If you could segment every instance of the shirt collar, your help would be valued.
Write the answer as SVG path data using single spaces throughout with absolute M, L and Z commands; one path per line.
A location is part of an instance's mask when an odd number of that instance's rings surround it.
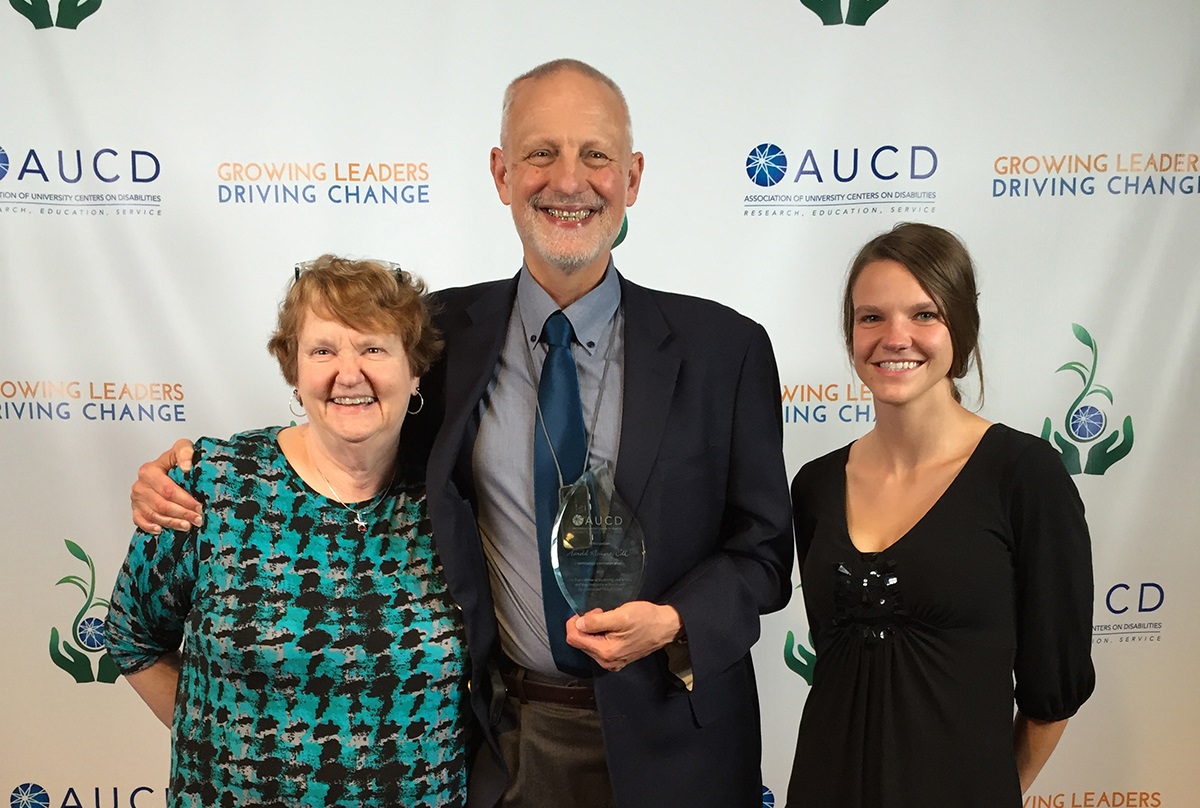
M 573 327 L 578 343 L 589 355 L 604 348 L 600 343 L 605 328 L 613 319 L 621 299 L 620 282 L 611 257 L 604 276 L 596 287 L 563 310 Z M 546 319 L 559 308 L 547 292 L 534 280 L 527 267 L 523 264 L 518 280 L 517 301 L 525 332 L 529 338 L 529 348 L 537 344 L 533 338 L 540 335 Z

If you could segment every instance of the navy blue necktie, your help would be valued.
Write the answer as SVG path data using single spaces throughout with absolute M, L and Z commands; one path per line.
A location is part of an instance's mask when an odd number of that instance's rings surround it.
M 574 614 L 559 589 L 550 560 L 551 532 L 559 507 L 560 470 L 562 484 L 570 486 L 582 475 L 587 458 L 587 444 L 577 371 L 571 348 L 574 333 L 570 321 L 560 310 L 547 317 L 540 340 L 548 346 L 538 385 L 539 418 L 535 419 L 534 438 L 535 505 L 543 600 L 550 645 L 556 665 L 561 671 L 577 676 L 591 676 L 586 654 L 566 644 L 565 621 Z

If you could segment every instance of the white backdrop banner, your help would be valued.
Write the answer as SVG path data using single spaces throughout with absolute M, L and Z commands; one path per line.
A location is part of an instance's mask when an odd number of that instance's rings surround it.
M 15 0 L 0 6 L 0 50 L 9 68 L 0 87 L 0 184 L 0 613 L 5 614 L 0 675 L 0 796 L 15 806 L 150 808 L 164 804 L 169 737 L 106 660 L 101 629 L 108 595 L 131 534 L 127 494 L 137 466 L 180 438 L 289 422 L 288 391 L 264 346 L 294 262 L 328 252 L 396 260 L 437 288 L 510 275 L 520 266 L 519 242 L 486 170 L 506 81 L 543 60 L 572 55 L 605 70 L 626 90 L 647 172 L 616 262 L 636 282 L 722 300 L 766 325 L 778 354 L 789 470 L 862 434 L 874 418 L 870 394 L 853 377 L 838 334 L 839 286 L 856 247 L 899 220 L 931 221 L 963 236 L 980 269 L 987 418 L 1046 437 L 1062 451 L 1087 504 L 1095 552 L 1094 656 L 1099 685 L 1025 801 L 1026 808 L 1194 808 L 1200 801 L 1193 760 L 1200 743 L 1200 696 L 1189 675 L 1200 666 L 1200 588 L 1186 582 L 1200 563 L 1200 442 L 1188 409 L 1200 396 L 1200 51 L 1200 6 L 1190 0 L 966 3 L 943 0 L 744 0 L 740 3 L 457 3 L 210 0 L 200 3 Z M 785 611 L 767 617 L 755 652 L 764 718 L 764 807 L 785 789 L 813 658 L 800 593 Z

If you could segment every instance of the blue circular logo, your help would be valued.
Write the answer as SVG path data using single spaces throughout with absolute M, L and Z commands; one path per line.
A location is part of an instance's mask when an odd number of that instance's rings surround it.
M 47 791 L 38 784 L 26 783 L 14 789 L 10 798 L 10 808 L 48 808 L 50 801 Z
M 763 808 L 774 808 L 775 804 L 775 799 L 773 794 L 769 788 L 764 785 L 762 788 L 762 804 Z
M 1069 426 L 1071 434 L 1080 441 L 1091 441 L 1101 434 L 1105 426 L 1106 416 L 1101 410 L 1091 405 L 1082 405 L 1072 413 Z
M 4 149 L 0 146 L 0 180 L 2 180 L 8 173 L 10 162 L 7 154 Z
M 77 639 L 87 650 L 96 651 L 104 647 L 104 621 L 94 616 L 89 616 L 80 621 L 77 631 Z
M 751 150 L 746 161 L 746 171 L 750 179 L 757 185 L 763 187 L 773 186 L 782 180 L 786 174 L 787 166 L 787 158 L 783 151 L 776 145 L 769 143 L 763 143 Z

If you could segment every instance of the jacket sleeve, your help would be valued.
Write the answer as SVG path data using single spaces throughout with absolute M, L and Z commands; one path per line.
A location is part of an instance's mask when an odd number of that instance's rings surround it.
M 696 688 L 745 657 L 760 634 L 760 615 L 782 608 L 789 601 L 793 550 L 789 494 L 782 450 L 782 427 L 778 372 L 770 340 L 761 325 L 754 324 L 737 374 L 723 503 L 715 551 L 683 577 L 660 600 L 677 608 L 685 628 Z

